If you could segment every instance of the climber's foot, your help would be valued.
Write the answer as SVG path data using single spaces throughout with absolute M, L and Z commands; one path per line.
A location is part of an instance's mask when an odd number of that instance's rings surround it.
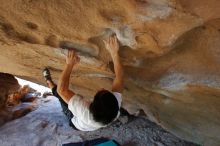
M 49 88 L 51 89 L 57 85 L 52 81 L 52 80 L 50 72 L 48 68 L 45 68 L 43 71 L 43 75 L 46 82 Z

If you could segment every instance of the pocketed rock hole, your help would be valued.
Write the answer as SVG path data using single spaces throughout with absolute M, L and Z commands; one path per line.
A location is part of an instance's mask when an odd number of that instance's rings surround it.
M 81 44 L 75 43 L 68 41 L 62 41 L 59 43 L 59 47 L 65 49 L 73 49 L 80 53 L 84 54 L 84 56 L 91 56 L 95 57 L 98 56 L 98 48 L 94 48 Z
M 32 22 L 26 22 L 26 26 L 30 29 L 33 30 L 37 30 L 38 29 L 38 25 Z

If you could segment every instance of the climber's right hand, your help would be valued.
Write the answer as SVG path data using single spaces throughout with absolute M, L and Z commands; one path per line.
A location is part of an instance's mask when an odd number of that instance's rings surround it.
M 109 37 L 107 40 L 103 40 L 104 43 L 107 50 L 108 50 L 112 57 L 113 57 L 118 54 L 119 48 L 118 40 L 117 39 L 116 35 Z
M 69 65 L 73 65 L 77 64 L 80 60 L 80 58 L 79 58 L 74 50 L 68 50 L 68 53 L 66 57 L 66 64 Z

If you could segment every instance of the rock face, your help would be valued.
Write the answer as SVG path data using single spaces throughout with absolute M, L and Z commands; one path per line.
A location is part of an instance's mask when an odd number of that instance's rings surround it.
M 8 98 L 8 95 L 15 92 L 16 91 L 20 88 L 20 84 L 19 86 L 17 79 L 14 78 L 14 76 L 6 73 L 0 73 L 0 126 L 2 125 L 6 122 L 12 119 L 13 117 L 13 115 L 8 111 L 6 107 L 6 103 Z
M 69 0 L 63 1 L 55 0 L 51 1 L 37 0 L 18 0 L 2 1 L 0 7 L 0 46 L 1 50 L 0 59 L 0 71 L 12 74 L 38 83 L 45 84 L 41 75 L 42 69 L 46 66 L 50 68 L 54 79 L 57 81 L 65 62 L 63 54 L 60 47 L 74 46 L 79 54 L 81 61 L 72 75 L 71 84 L 74 91 L 87 97 L 92 97 L 98 89 L 103 88 L 110 89 L 114 75 L 111 69 L 111 60 L 110 56 L 104 47 L 102 40 L 115 32 L 121 44 L 120 50 L 120 54 L 125 71 L 125 76 L 124 107 L 128 109 L 131 113 L 136 113 L 139 109 L 143 109 L 147 115 L 149 119 L 156 122 L 180 137 L 205 145 L 218 145 L 220 141 L 219 133 L 220 129 L 220 47 L 220 15 L 219 10 L 220 4 L 220 0 L 196 0 L 192 1 L 184 0 L 113 0 L 109 1 L 103 0 L 89 0 L 73 1 Z
M 19 89 L 20 88 L 20 84 L 19 86 L 17 79 L 15 79 L 13 75 L 8 74 L 4 73 L 0 73 L 0 108 L 4 108 L 6 102 L 9 94 L 13 93 Z
M 32 111 L 35 107 L 33 106 L 36 105 L 32 102 L 36 99 L 37 95 L 35 96 L 34 97 L 34 91 L 32 95 L 31 92 L 32 89 L 27 86 L 21 87 L 18 82 L 16 78 L 12 75 L 7 73 L 0 73 L 0 127 L 5 124 L 5 123 L 10 121 L 21 117 Z

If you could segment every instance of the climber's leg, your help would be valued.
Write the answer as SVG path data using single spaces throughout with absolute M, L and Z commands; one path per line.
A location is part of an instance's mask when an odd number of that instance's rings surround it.
M 74 125 L 72 124 L 71 120 L 73 117 L 73 116 L 72 112 L 68 109 L 68 105 L 60 96 L 57 92 L 57 86 L 52 80 L 51 75 L 49 69 L 45 68 L 43 71 L 43 75 L 46 81 L 48 86 L 52 91 L 53 95 L 58 98 L 59 101 L 62 108 L 63 112 L 66 116 L 69 122 L 69 125 L 75 129 L 76 129 Z
M 63 112 L 66 116 L 69 122 L 69 127 L 70 125 L 73 129 L 78 130 L 72 123 L 71 120 L 73 118 L 73 114 L 72 113 L 68 108 L 68 103 L 67 105 L 65 101 L 63 101 L 63 100 L 57 92 L 57 86 L 56 86 L 52 88 L 52 91 L 53 95 L 59 99 Z
M 52 88 L 52 92 L 54 96 L 58 98 L 61 105 L 63 111 L 66 116 L 67 116 L 68 120 L 71 120 L 73 118 L 73 114 L 71 112 L 68 108 L 68 104 L 63 100 L 57 92 L 57 86 L 56 86 Z

